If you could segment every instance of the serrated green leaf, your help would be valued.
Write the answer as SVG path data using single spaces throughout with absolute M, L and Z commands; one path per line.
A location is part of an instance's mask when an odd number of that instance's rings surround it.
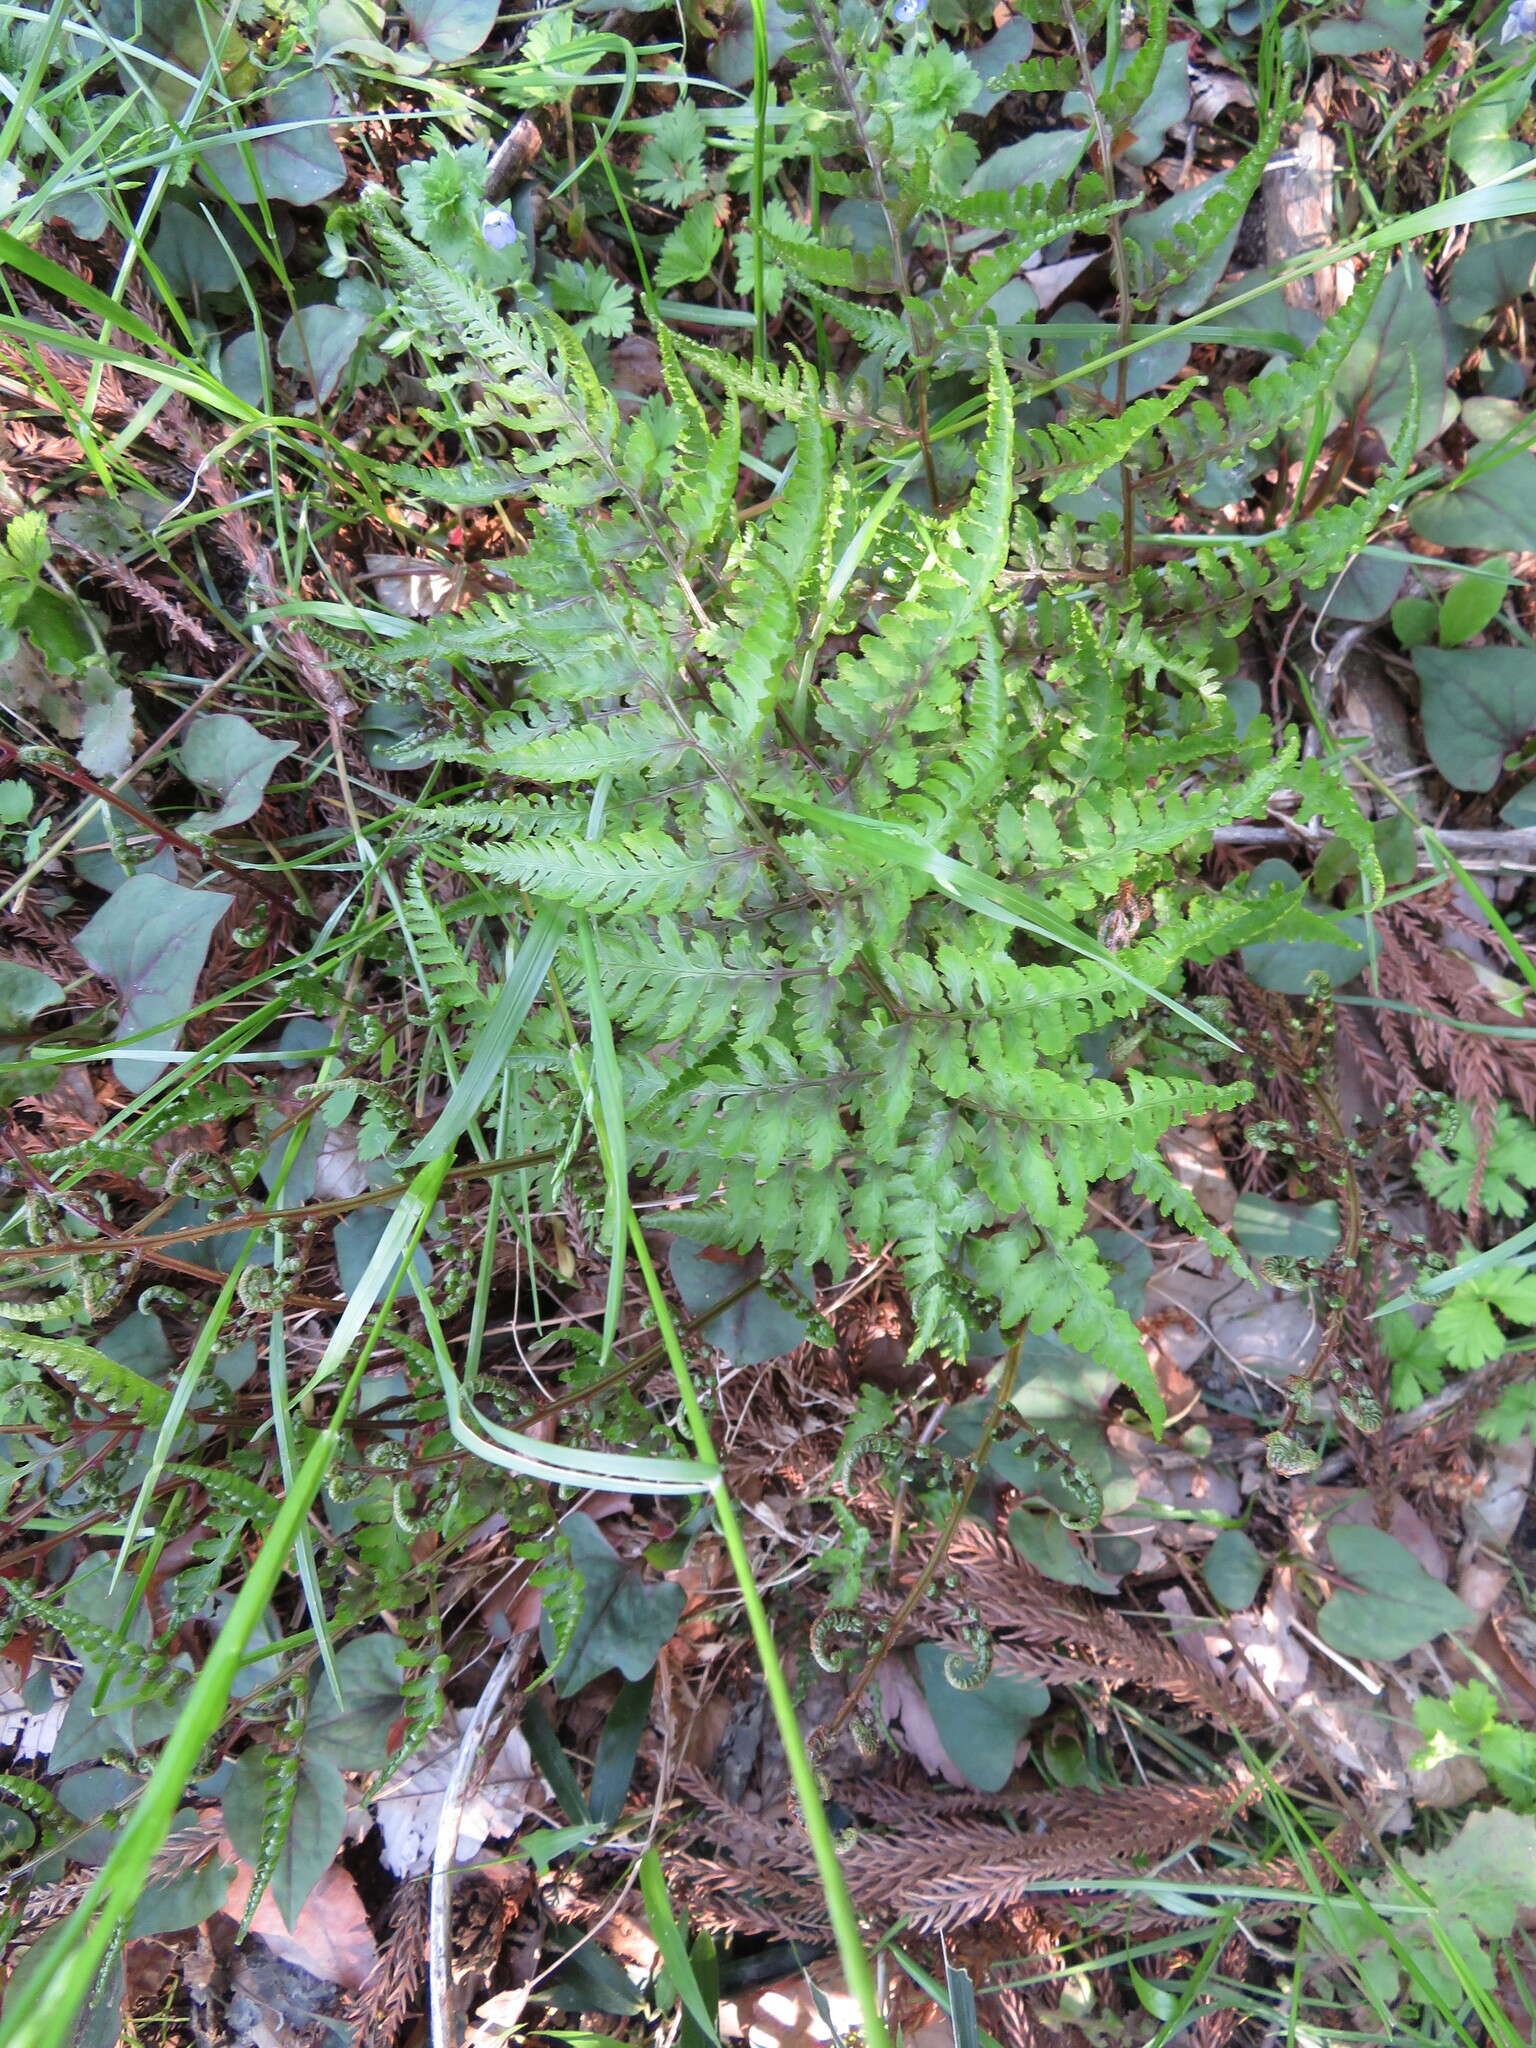
M 720 252 L 724 236 L 712 200 L 704 200 L 692 206 L 666 238 L 658 254 L 653 275 L 653 285 L 660 291 L 672 289 L 681 284 L 699 281 L 708 276 Z

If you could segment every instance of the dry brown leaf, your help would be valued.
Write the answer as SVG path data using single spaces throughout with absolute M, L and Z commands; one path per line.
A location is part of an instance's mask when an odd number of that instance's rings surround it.
M 273 1953 L 314 1976 L 348 1990 L 359 1990 L 377 1961 L 376 1944 L 356 1884 L 344 1866 L 334 1862 L 314 1887 L 290 1933 L 269 1890 L 254 1911 L 249 1930 L 260 1934 Z M 255 1873 L 239 1860 L 226 1837 L 221 1842 L 221 1855 L 237 1867 L 223 1909 L 238 1922 L 243 1914 Z

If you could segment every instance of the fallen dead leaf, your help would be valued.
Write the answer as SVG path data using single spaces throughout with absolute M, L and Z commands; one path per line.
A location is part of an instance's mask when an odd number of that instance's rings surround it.
M 386 1786 L 374 1809 L 382 1841 L 381 1860 L 392 1875 L 405 1879 L 422 1875 L 431 1867 L 444 1798 L 468 1713 L 454 1710 L 427 1741 L 410 1765 Z M 459 1819 L 456 1859 L 461 1864 L 476 1857 L 488 1839 L 514 1839 L 530 1812 L 536 1812 L 548 1788 L 534 1769 L 526 1739 L 514 1728 L 492 1762 L 478 1771 Z
M 1232 1223 L 1237 1198 L 1215 1132 L 1208 1123 L 1193 1122 L 1164 1138 L 1159 1148 L 1168 1166 L 1211 1220 L 1223 1226 Z
M 727 2038 L 746 2041 L 747 2048 L 813 2048 L 814 2043 L 836 2048 L 859 2034 L 862 2022 L 858 2003 L 847 1990 L 834 1964 L 813 1964 L 805 1974 L 784 1979 L 757 1990 L 739 2000 L 722 2002 L 719 2014 L 720 2032 Z
M 270 1890 L 262 1897 L 251 1919 L 250 1931 L 259 1934 L 275 1955 L 320 1979 L 348 1990 L 359 1990 L 377 1961 L 377 1948 L 356 1884 L 343 1865 L 334 1862 L 313 1888 L 291 1933 L 285 1924 Z M 221 1842 L 221 1855 L 237 1867 L 223 1908 L 237 1923 L 242 1917 L 255 1875 L 237 1856 L 226 1837 Z
M 480 2005 L 474 2015 L 474 2021 L 465 2038 L 465 2048 L 499 2048 L 517 2032 L 532 1989 L 532 1982 L 495 1994 Z

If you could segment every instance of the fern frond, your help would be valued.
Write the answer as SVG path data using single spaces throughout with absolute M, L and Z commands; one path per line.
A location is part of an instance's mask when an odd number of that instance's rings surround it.
M 416 959 L 431 992 L 433 1013 L 442 1010 L 473 1010 L 483 1005 L 483 994 L 438 908 L 427 892 L 420 860 L 409 869 L 399 894 L 402 914 Z
M 136 1418 L 144 1427 L 157 1428 L 169 1413 L 171 1396 L 165 1389 L 81 1339 L 39 1336 L 0 1322 L 0 1358 L 10 1357 L 52 1375 L 104 1411 Z
M 1029 480 L 1042 480 L 1042 494 L 1047 500 L 1081 491 L 1126 459 L 1158 426 L 1183 405 L 1190 386 L 1181 383 L 1168 392 L 1147 394 L 1128 405 L 1122 413 L 1090 422 L 1074 420 L 1032 430 L 1021 437 L 1022 474 Z
M 691 850 L 657 829 L 641 829 L 597 841 L 554 836 L 478 847 L 470 856 L 481 872 L 539 898 L 612 914 L 665 913 L 699 907 L 715 898 L 725 907 L 744 900 L 761 878 L 761 858 L 753 851 L 735 845 L 718 854 Z

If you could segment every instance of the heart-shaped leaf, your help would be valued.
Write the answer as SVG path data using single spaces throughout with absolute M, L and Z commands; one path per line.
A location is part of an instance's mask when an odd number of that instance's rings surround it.
M 114 1059 L 114 1075 L 124 1087 L 137 1094 L 162 1074 L 168 1062 L 146 1056 L 153 1050 L 173 1048 L 179 1042 L 180 1022 L 192 1003 L 214 929 L 232 905 L 232 896 L 189 889 L 147 873 L 137 873 L 124 882 L 77 936 L 75 945 L 84 962 L 117 990 L 120 1000 L 116 1039 L 137 1039 L 133 1053 Z
M 1382 284 L 1364 328 L 1341 369 L 1333 391 L 1336 404 L 1345 416 L 1362 416 L 1389 449 L 1394 447 L 1412 411 L 1413 446 L 1420 447 L 1435 438 L 1455 412 L 1455 397 L 1447 391 L 1447 360 L 1439 307 L 1429 293 L 1421 263 L 1409 255 L 1398 262 Z
M 737 1365 L 759 1364 L 786 1355 L 805 1340 L 806 1327 L 800 1318 L 771 1298 L 763 1288 L 756 1287 L 706 1322 L 703 1331 L 706 1341 Z M 721 1300 L 761 1273 L 761 1255 L 748 1258 L 701 1248 L 680 1237 L 674 1239 L 669 1252 L 669 1269 L 680 1296 L 691 1317 L 703 1317 Z M 789 1277 L 800 1291 L 812 1297 L 812 1283 L 802 1268 L 796 1268 Z
M 244 718 L 233 714 L 210 714 L 191 720 L 180 753 L 182 770 L 191 781 L 220 800 L 217 811 L 195 813 L 186 820 L 184 831 L 210 833 L 246 822 L 258 810 L 275 765 L 295 752 L 297 743 L 269 740 Z
M 0 961 L 0 1033 L 24 1029 L 38 1014 L 57 1002 L 60 993 L 59 986 L 51 977 L 32 967 L 11 961 Z
M 1425 740 L 1436 767 L 1453 787 L 1470 792 L 1493 789 L 1504 770 L 1505 759 L 1536 727 L 1536 655 L 1518 646 L 1444 649 L 1416 648 L 1411 656 L 1421 684 L 1421 719 Z
M 342 1841 L 346 1818 L 346 1797 L 341 1773 L 333 1763 L 308 1755 L 300 1764 L 292 1803 L 270 1879 L 271 1893 L 290 1933 L 313 1888 L 331 1864 Z M 267 1786 L 277 1764 L 273 1752 L 254 1746 L 240 1756 L 222 1797 L 226 1833 L 240 1857 L 257 1871 L 263 1866 Z
M 1478 1618 L 1466 1604 L 1431 1575 L 1403 1543 L 1375 1528 L 1342 1523 L 1330 1529 L 1328 1543 L 1336 1567 L 1352 1584 L 1333 1593 L 1318 1615 L 1318 1632 L 1330 1646 L 1351 1657 L 1392 1661 L 1443 1633 L 1472 1626 Z
M 378 1632 L 341 1644 L 334 1659 L 342 1690 L 339 1699 L 327 1674 L 319 1679 L 305 1732 L 305 1759 L 322 1758 L 346 1770 L 379 1769 L 388 1758 L 390 1733 L 402 1710 L 401 1691 L 402 1676 L 396 1652 L 396 1639 L 387 1632 Z
M 256 204 L 260 196 L 297 205 L 315 204 L 345 183 L 346 165 L 328 127 L 337 112 L 330 86 L 318 73 L 296 79 L 270 94 L 260 110 L 260 128 L 279 132 L 258 133 L 241 142 L 220 143 L 204 150 L 203 161 L 210 179 L 236 204 Z
M 299 309 L 286 323 L 276 345 L 277 362 L 306 379 L 319 403 L 324 403 L 335 391 L 372 319 L 370 314 L 333 304 L 319 303 Z
M 999 1791 L 1011 1775 L 1019 1739 L 1050 1706 L 1049 1690 L 1039 1681 L 993 1674 L 978 1688 L 965 1691 L 950 1684 L 944 1673 L 950 1652 L 945 1646 L 930 1643 L 919 1645 L 915 1653 L 924 1696 L 947 1755 L 961 1775 L 980 1791 Z
M 670 1583 L 646 1584 L 635 1565 L 617 1556 L 589 1516 L 573 1511 L 561 1523 L 570 1542 L 572 1566 L 580 1584 L 581 1610 L 563 1657 L 551 1674 L 560 1697 L 570 1697 L 593 1679 L 614 1668 L 633 1681 L 652 1669 L 661 1649 L 675 1631 L 685 1601 L 682 1587 Z M 546 1657 L 550 1654 L 552 1639 L 546 1622 L 542 1631 Z
M 1251 1604 L 1263 1580 L 1266 1568 L 1264 1559 L 1251 1540 L 1242 1531 L 1229 1529 L 1220 1532 L 1206 1554 L 1202 1568 L 1207 1588 L 1222 1607 L 1231 1612 L 1240 1612 Z
M 499 0 L 405 0 L 404 10 L 414 37 L 437 62 L 450 63 L 463 59 L 481 48 L 496 23 Z
M 1415 533 L 1445 549 L 1476 549 L 1490 552 L 1536 549 L 1536 455 L 1521 452 L 1458 481 L 1455 487 L 1415 499 L 1408 518 Z

